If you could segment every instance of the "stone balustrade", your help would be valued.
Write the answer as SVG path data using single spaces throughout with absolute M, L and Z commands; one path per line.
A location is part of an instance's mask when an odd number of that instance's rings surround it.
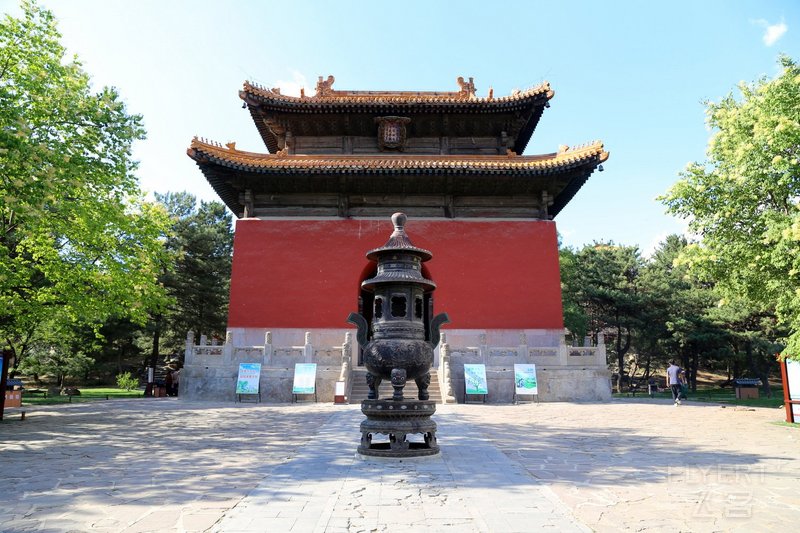
M 514 397 L 514 364 L 536 364 L 539 385 L 539 398 L 544 401 L 603 400 L 611 399 L 610 375 L 606 360 L 606 350 L 603 334 L 598 334 L 598 343 L 593 346 L 569 347 L 562 335 L 558 346 L 548 347 L 529 347 L 525 333 L 521 333 L 519 346 L 491 346 L 486 343 L 486 335 L 478 335 L 478 346 L 451 346 L 447 341 L 447 336 L 443 333 L 440 348 L 440 386 L 445 402 L 464 402 L 464 364 L 485 364 L 489 390 L 489 401 L 500 403 L 511 402 Z
M 200 344 L 195 344 L 194 332 L 187 333 L 184 368 L 181 374 L 181 396 L 188 400 L 207 401 L 223 401 L 235 399 L 236 380 L 240 363 L 261 363 L 260 389 L 263 402 L 292 402 L 292 389 L 295 363 L 317 363 L 316 388 L 318 401 L 334 401 L 335 381 L 345 381 L 345 391 L 351 390 L 352 334 L 346 331 L 343 345 L 336 346 L 314 346 L 310 332 L 305 333 L 304 344 L 299 346 L 277 346 L 273 344 L 271 332 L 266 332 L 263 345 L 234 345 L 230 331 L 226 336 L 225 343 L 221 345 L 209 344 L 205 336 L 200 336 Z
M 488 401 L 495 403 L 512 402 L 514 397 L 513 364 L 518 363 L 536 364 L 539 383 L 539 396 L 542 401 L 606 400 L 611 398 L 610 375 L 606 362 L 606 347 L 601 333 L 595 345 L 567 346 L 562 335 L 556 346 L 530 346 L 525 334 L 521 332 L 517 346 L 490 346 L 485 334 L 476 335 L 474 345 L 457 346 L 448 343 L 447 333 L 443 332 L 438 351 L 438 373 L 439 385 L 445 402 L 464 402 L 464 364 L 474 363 L 485 364 L 489 389 Z M 214 344 L 201 335 L 199 345 L 192 331 L 186 336 L 185 365 L 181 377 L 181 396 L 189 400 L 224 401 L 235 399 L 235 383 L 240 363 L 262 363 L 260 388 L 263 402 L 290 402 L 295 363 L 317 363 L 317 400 L 333 402 L 336 381 L 344 381 L 348 398 L 352 387 L 353 356 L 356 348 L 351 332 L 346 331 L 342 345 L 314 345 L 311 332 L 306 332 L 303 345 L 279 346 L 272 343 L 272 333 L 266 331 L 262 345 L 234 345 L 230 331 L 223 344 Z

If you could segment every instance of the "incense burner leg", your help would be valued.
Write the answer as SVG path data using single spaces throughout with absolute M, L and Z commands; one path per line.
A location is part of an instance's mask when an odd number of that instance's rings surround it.
M 369 388 L 368 399 L 378 399 L 378 393 L 379 387 L 382 381 L 381 377 L 368 372 L 366 374 L 366 381 Z
M 429 400 L 429 394 L 428 389 L 431 381 L 431 377 L 430 372 L 428 372 L 416 378 L 415 382 L 418 388 L 418 400 Z
M 394 389 L 394 393 L 392 399 L 395 401 L 403 401 L 403 389 L 405 385 L 407 377 L 407 371 L 403 369 L 396 368 L 391 370 L 391 382 Z
M 406 439 L 406 434 L 402 432 L 397 432 L 390 435 L 390 449 L 393 451 L 403 451 L 409 449 L 409 443 Z
M 435 431 L 431 431 L 433 432 L 428 432 L 424 434 L 424 439 L 425 443 L 428 448 L 438 448 L 436 436 L 435 435 Z

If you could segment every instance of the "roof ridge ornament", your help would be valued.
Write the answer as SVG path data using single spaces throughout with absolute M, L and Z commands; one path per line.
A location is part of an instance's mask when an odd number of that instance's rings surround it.
M 335 81 L 334 75 L 329 75 L 325 81 L 322 76 L 318 76 L 318 81 L 316 85 L 316 93 L 315 97 L 321 97 L 332 96 L 334 91 L 332 88 L 332 86 Z
M 468 99 L 470 98 L 474 98 L 476 94 L 476 90 L 473 77 L 469 77 L 469 81 L 465 82 L 463 77 L 459 76 L 457 79 L 457 82 L 460 88 L 459 95 L 460 97 Z

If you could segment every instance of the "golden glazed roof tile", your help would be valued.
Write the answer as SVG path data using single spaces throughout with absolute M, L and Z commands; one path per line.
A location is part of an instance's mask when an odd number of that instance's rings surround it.
M 546 81 L 541 84 L 522 91 L 516 90 L 512 94 L 495 98 L 491 88 L 487 97 L 477 97 L 472 77 L 466 82 L 460 77 L 456 80 L 461 90 L 449 92 L 429 91 L 342 91 L 331 89 L 335 78 L 329 75 L 327 80 L 318 79 L 315 96 L 306 96 L 303 89 L 299 97 L 280 94 L 280 88 L 267 88 L 252 82 L 245 82 L 240 96 L 245 99 L 249 94 L 275 103 L 296 104 L 339 104 L 343 105 L 352 104 L 362 105 L 369 104 L 498 104 L 522 102 L 538 96 L 544 96 L 548 99 L 553 98 L 554 92 Z
M 604 162 L 610 154 L 604 150 L 602 142 L 597 141 L 573 147 L 561 146 L 556 153 L 533 156 L 520 156 L 511 152 L 506 156 L 432 155 L 402 155 L 398 154 L 384 155 L 308 155 L 264 154 L 238 150 L 233 142 L 225 146 L 218 143 L 195 137 L 187 151 L 188 155 L 199 162 L 208 158 L 245 169 L 284 170 L 348 170 L 353 171 L 376 170 L 431 170 L 435 171 L 482 170 L 516 171 L 551 170 L 592 162 L 596 164 Z

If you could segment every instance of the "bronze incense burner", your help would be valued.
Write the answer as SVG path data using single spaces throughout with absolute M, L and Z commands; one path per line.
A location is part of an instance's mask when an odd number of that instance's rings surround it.
M 429 418 L 435 410 L 435 403 L 429 400 L 430 369 L 433 363 L 434 349 L 439 344 L 441 324 L 449 322 L 446 312 L 430 318 L 426 325 L 425 294 L 435 289 L 435 283 L 422 275 L 422 263 L 433 258 L 430 251 L 413 246 L 405 231 L 406 215 L 397 213 L 392 216 L 394 230 L 386 244 L 367 253 L 367 259 L 377 262 L 377 274 L 363 282 L 361 288 L 374 294 L 373 318 L 370 337 L 370 325 L 362 315 L 353 312 L 347 320 L 358 327 L 357 340 L 363 348 L 363 360 L 367 369 L 368 399 L 362 402 L 362 410 L 369 418 L 361 424 L 362 442 L 358 452 L 365 455 L 408 456 L 438 454 L 435 434 L 436 424 Z M 418 400 L 406 400 L 402 393 L 408 379 L 414 379 L 419 391 Z M 390 380 L 394 390 L 391 400 L 379 400 L 379 387 L 383 380 Z M 373 444 L 371 439 L 376 432 L 389 435 L 389 443 Z M 424 442 L 412 442 L 407 440 L 408 433 L 422 433 Z

